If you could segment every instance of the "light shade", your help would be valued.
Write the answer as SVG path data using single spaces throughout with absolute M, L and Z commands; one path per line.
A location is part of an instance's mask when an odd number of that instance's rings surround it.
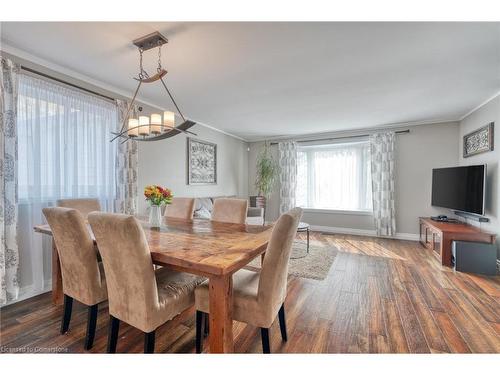
M 161 114 L 158 114 L 154 113 L 156 114 L 151 114 L 150 120 L 151 128 L 150 126 L 151 132 L 151 133 L 156 134 L 157 134 L 161 133 L 161 129 L 162 119 Z
M 127 132 L 128 136 L 133 137 L 137 137 L 139 134 L 139 130 L 137 127 L 139 123 L 138 119 L 134 118 L 129 118 L 128 123 L 128 130 Z
M 139 116 L 139 135 L 147 136 L 150 132 L 150 126 L 149 128 L 150 120 L 148 116 Z
M 171 127 L 172 128 L 175 127 L 175 113 L 170 111 L 165 111 L 163 115 L 163 119 L 164 131 L 169 131 Z

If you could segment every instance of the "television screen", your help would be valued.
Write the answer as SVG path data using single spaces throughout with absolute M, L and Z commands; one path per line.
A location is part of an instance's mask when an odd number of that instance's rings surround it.
M 432 206 L 437 206 L 480 215 L 484 215 L 484 199 L 485 187 L 486 165 L 475 165 L 459 167 L 433 169 L 432 180 Z

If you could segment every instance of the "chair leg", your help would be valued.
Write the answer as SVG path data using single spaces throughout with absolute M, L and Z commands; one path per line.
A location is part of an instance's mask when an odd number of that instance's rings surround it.
M 71 318 L 72 308 L 73 302 L 73 298 L 69 296 L 65 295 L 64 294 L 64 299 L 63 316 L 61 324 L 60 333 L 63 334 L 67 332 L 69 327 L 69 325 Z
M 153 332 L 145 333 L 144 342 L 144 353 L 147 354 L 152 354 L 154 353 L 155 343 L 155 331 L 151 331 Z
M 108 338 L 107 349 L 107 353 L 115 353 L 116 351 L 117 341 L 118 337 L 119 327 L 120 320 L 110 315 L 110 320 L 108 330 Z
M 209 334 L 209 315 L 208 313 L 204 313 L 204 335 L 206 338 Z
M 201 311 L 196 310 L 196 353 L 199 353 L 198 354 L 202 352 L 203 339 L 202 338 L 202 327 L 204 319 L 206 322 L 206 318 L 205 314 Z
M 261 328 L 261 336 L 263 353 L 266 354 L 270 354 L 270 348 L 269 333 L 269 329 L 267 328 Z
M 287 340 L 287 330 L 286 325 L 285 310 L 284 303 L 283 303 L 278 313 L 280 329 L 282 338 L 282 340 L 286 342 Z
M 92 348 L 95 335 L 96 323 L 97 322 L 98 304 L 94 304 L 96 305 L 88 306 L 88 311 L 87 330 L 86 334 L 85 347 L 84 345 L 85 350 L 89 350 Z

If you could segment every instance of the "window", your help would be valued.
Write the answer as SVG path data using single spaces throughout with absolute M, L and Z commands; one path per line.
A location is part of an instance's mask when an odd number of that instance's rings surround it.
M 19 81 L 18 110 L 18 143 L 19 167 L 18 174 L 20 203 L 52 202 L 59 198 L 78 197 L 99 197 L 105 209 L 110 207 L 115 197 L 115 164 L 116 142 L 110 143 L 110 132 L 117 129 L 117 111 L 114 103 L 68 87 L 28 75 L 21 75 Z
M 370 158 L 370 147 L 368 141 L 359 141 L 355 142 L 304 146 L 299 147 L 298 154 L 297 189 L 296 193 L 297 205 L 305 208 L 356 211 L 372 211 L 371 177 Z

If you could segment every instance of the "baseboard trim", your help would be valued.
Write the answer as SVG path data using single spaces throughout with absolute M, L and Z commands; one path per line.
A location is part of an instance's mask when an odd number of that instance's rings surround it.
M 343 234 L 366 236 L 394 239 L 402 240 L 417 241 L 419 240 L 419 235 L 411 233 L 398 233 L 394 236 L 390 237 L 381 236 L 377 236 L 375 230 L 358 229 L 354 228 L 335 227 L 323 226 L 311 225 L 310 228 L 312 231 L 316 231 L 328 233 Z

